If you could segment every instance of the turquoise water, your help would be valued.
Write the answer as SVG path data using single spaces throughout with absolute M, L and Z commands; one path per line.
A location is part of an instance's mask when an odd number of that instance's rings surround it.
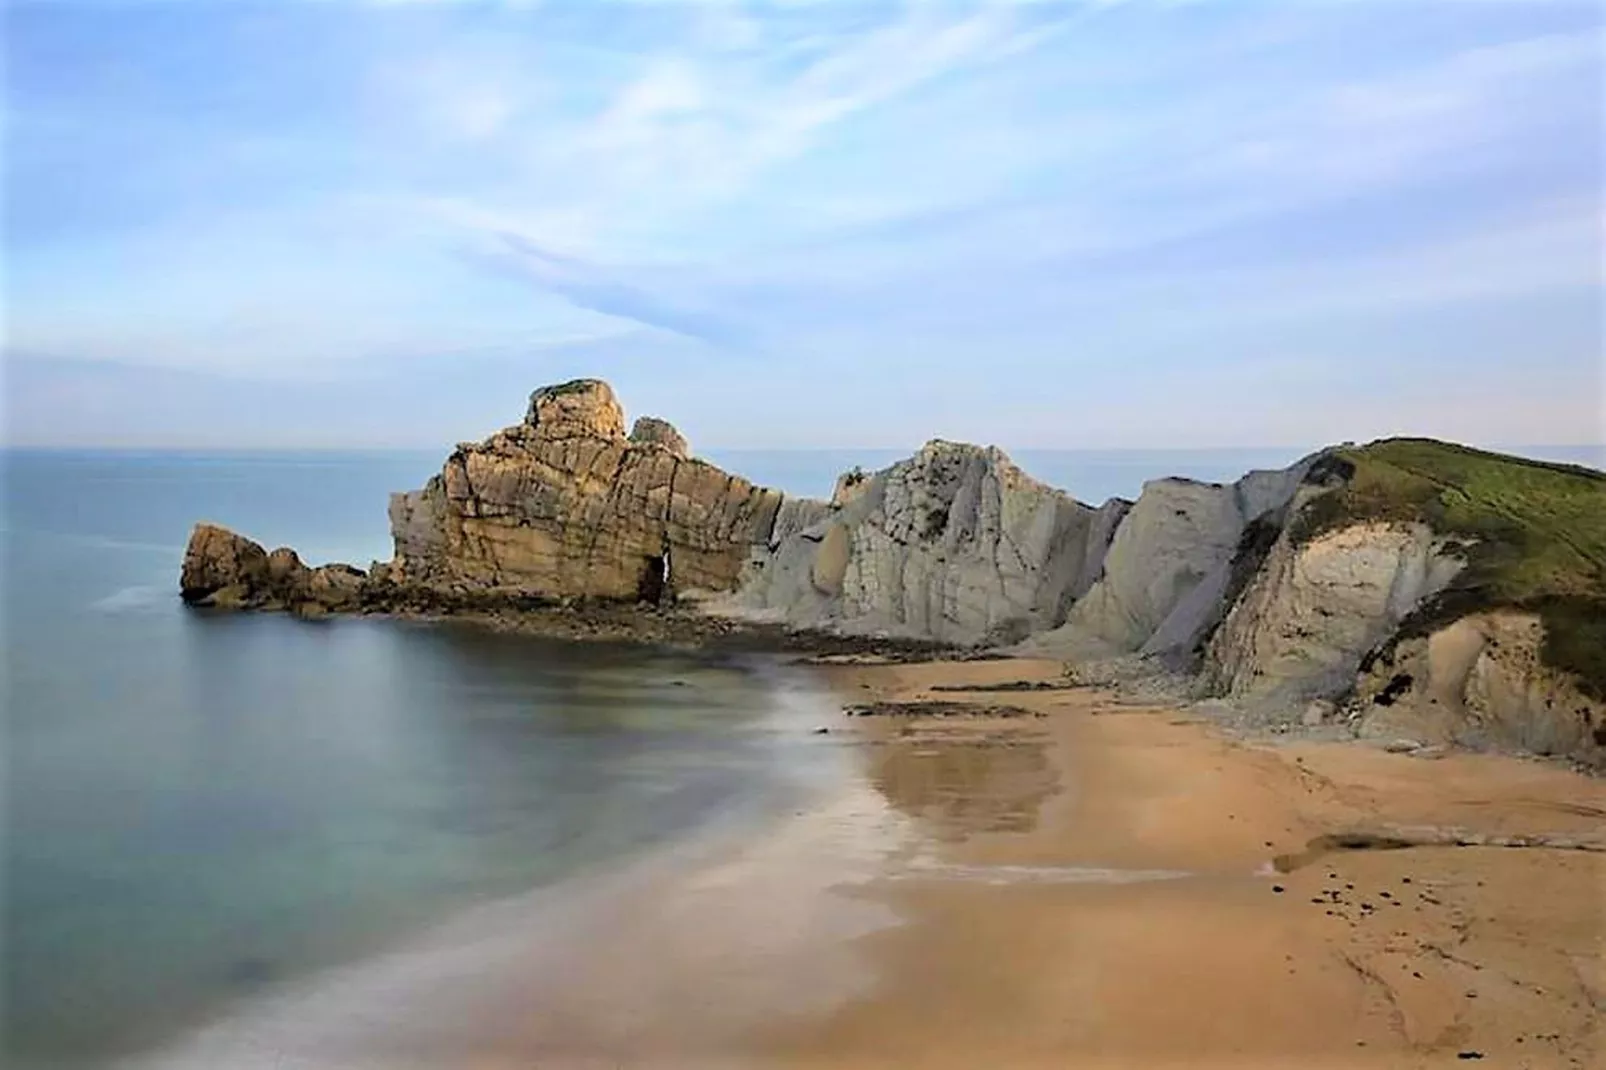
M 437 454 L 179 454 L 11 452 L 5 455 L 4 591 L 5 691 L 3 868 L 0 873 L 5 1065 L 49 1068 L 105 1065 L 119 1054 L 159 1047 L 181 1032 L 330 966 L 366 958 L 475 905 L 512 896 L 690 837 L 731 815 L 781 805 L 818 757 L 806 730 L 777 720 L 777 692 L 764 667 L 640 649 L 561 645 L 456 626 L 355 619 L 309 623 L 281 617 L 186 612 L 176 600 L 176 576 L 189 526 L 201 517 L 227 524 L 270 545 L 294 544 L 309 561 L 387 558 L 386 494 L 421 484 L 440 462 Z M 1167 474 L 1229 480 L 1248 467 L 1288 464 L 1299 451 L 1019 454 L 1027 470 L 1090 501 L 1136 494 L 1144 480 Z M 886 452 L 781 453 L 746 451 L 712 455 L 742 473 L 797 494 L 827 495 L 839 470 L 897 459 Z M 1601 463 L 1590 451 L 1530 450 L 1533 455 Z

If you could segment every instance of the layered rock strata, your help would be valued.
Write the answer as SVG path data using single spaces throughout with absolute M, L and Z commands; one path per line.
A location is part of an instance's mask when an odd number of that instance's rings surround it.
M 1093 584 L 1126 502 L 1094 509 L 1025 475 L 1001 450 L 940 441 L 929 442 L 915 456 L 876 473 L 843 477 L 827 510 L 798 510 L 795 530 L 782 531 L 754 557 L 732 606 L 802 626 L 925 637 L 965 644 L 1014 642 L 1060 623 L 1079 595 Z
M 627 437 L 623 412 L 607 383 L 580 380 L 535 391 L 525 420 L 479 443 L 460 445 L 423 490 L 393 496 L 390 512 L 397 556 L 385 572 L 390 581 L 467 594 L 493 592 L 510 596 L 659 601 L 675 590 L 732 590 L 755 544 L 765 543 L 774 529 L 784 497 L 691 456 L 684 437 L 662 419 L 642 418 Z

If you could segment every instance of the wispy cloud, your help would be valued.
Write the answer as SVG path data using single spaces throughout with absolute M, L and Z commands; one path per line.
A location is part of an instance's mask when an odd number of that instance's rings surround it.
M 1040 23 L 1023 26 L 1014 8 L 991 4 L 956 13 L 912 3 L 878 24 L 865 26 L 861 15 L 844 20 L 827 9 L 812 11 L 809 23 L 789 30 L 745 18 L 737 5 L 713 5 L 688 38 L 630 56 L 634 72 L 613 87 L 597 112 L 548 124 L 535 143 L 509 146 L 538 191 L 553 186 L 542 178 L 560 168 L 585 174 L 584 184 L 560 183 L 569 213 L 589 216 L 593 242 L 620 241 L 649 246 L 664 217 L 701 215 L 746 195 L 768 174 L 817 148 L 833 129 L 937 80 L 1022 53 L 1049 39 Z M 469 78 L 437 90 L 454 111 L 475 98 Z M 486 198 L 480 209 L 501 214 L 520 210 L 520 204 Z M 531 132 L 509 128 L 503 133 L 515 140 Z M 547 234 L 528 234 L 532 240 L 549 241 Z
M 1561 78 L 1569 90 L 1597 81 L 1603 56 L 1602 37 L 1597 31 L 1546 35 L 1507 43 L 1468 48 L 1416 68 L 1313 88 L 1265 111 L 1215 152 L 1202 156 L 1201 169 L 1183 178 L 1284 179 L 1294 196 L 1339 195 L 1365 185 L 1433 175 L 1454 151 L 1498 151 L 1502 140 L 1536 120 L 1535 105 L 1553 94 Z
M 1126 2 L 547 4 L 437 0 L 21 9 L 10 23 L 7 296 L 11 339 L 51 353 L 310 381 L 374 359 L 455 362 L 471 352 L 529 350 L 534 377 L 564 338 L 603 336 L 642 392 L 743 366 L 773 407 L 722 415 L 732 435 L 779 433 L 819 375 L 842 384 L 841 433 L 872 437 L 876 419 L 977 421 L 947 431 L 984 437 L 1028 423 L 1018 387 L 973 386 L 979 367 L 1002 383 L 1030 382 L 1041 437 L 1085 425 L 1063 415 L 1095 394 L 1148 411 L 1250 412 L 1309 413 L 1316 374 L 1349 346 L 1359 363 L 1388 352 L 1405 391 L 1437 380 L 1448 350 L 1480 352 L 1476 382 L 1494 383 L 1501 352 L 1544 369 L 1530 380 L 1574 420 L 1571 398 L 1598 379 L 1601 179 L 1601 12 L 1578 5 L 1507 2 L 1431 5 Z M 1322 403 L 1339 414 L 1369 412 L 1364 389 L 1321 379 Z M 1127 376 L 1164 383 L 1141 406 Z M 1110 439 L 1132 412 L 1115 410 L 1096 433 Z
M 545 250 L 517 233 L 503 233 L 498 236 L 508 256 L 503 259 L 534 284 L 565 298 L 580 307 L 649 327 L 661 329 L 715 345 L 728 346 L 745 340 L 738 327 L 726 318 L 675 305 L 668 300 L 624 281 L 597 265 Z

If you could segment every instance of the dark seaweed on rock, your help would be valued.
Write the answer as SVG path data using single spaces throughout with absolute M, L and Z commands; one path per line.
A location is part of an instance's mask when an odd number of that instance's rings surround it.
M 1196 657 L 1202 656 L 1226 614 L 1237 602 L 1266 562 L 1282 533 L 1284 524 L 1283 510 L 1277 510 L 1252 519 L 1245 527 L 1240 537 L 1229 566 L 1229 577 L 1225 591 L 1220 601 L 1216 620 L 1203 631 L 1193 652 Z

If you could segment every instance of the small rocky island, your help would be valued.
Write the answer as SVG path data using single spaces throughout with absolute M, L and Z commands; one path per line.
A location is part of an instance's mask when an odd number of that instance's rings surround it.
M 602 608 L 622 619 L 646 614 L 682 622 L 690 634 L 708 623 L 1032 652 L 1084 663 L 1121 662 L 1185 678 L 1194 698 L 1218 698 L 1264 724 L 1348 721 L 1363 732 L 1524 749 L 1606 766 L 1606 474 L 1413 438 L 1325 449 L 1284 470 L 1252 472 L 1230 485 L 1167 478 L 1147 483 L 1138 499 L 1091 506 L 1027 476 L 1000 450 L 937 440 L 881 472 L 843 474 L 829 502 L 790 497 L 699 460 L 669 422 L 644 416 L 630 428 L 610 386 L 591 379 L 537 389 L 523 421 L 476 444 L 460 444 L 423 489 L 393 495 L 389 514 L 396 555 L 364 571 L 342 563 L 308 568 L 290 548 L 271 550 L 216 525 L 196 525 L 184 559 L 180 593 L 192 606 L 325 613 L 577 613 Z

